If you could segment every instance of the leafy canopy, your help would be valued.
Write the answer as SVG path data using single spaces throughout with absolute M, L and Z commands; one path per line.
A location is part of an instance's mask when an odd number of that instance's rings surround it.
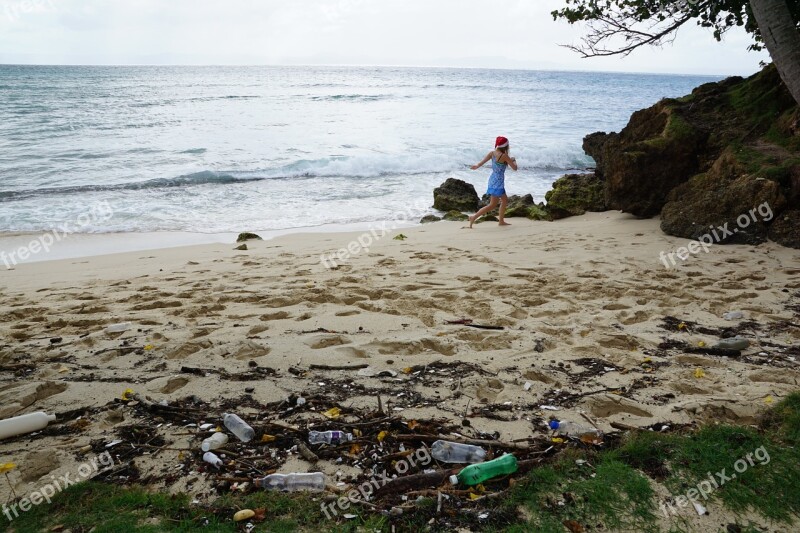
M 761 50 L 763 45 L 760 31 L 751 10 L 748 0 L 564 0 L 566 7 L 551 12 L 555 20 L 563 19 L 572 24 L 582 22 L 588 24 L 589 29 L 579 45 L 566 46 L 586 57 L 616 55 L 627 55 L 641 46 L 650 45 L 658 46 L 673 41 L 680 27 L 693 20 L 702 27 L 711 28 L 716 40 L 721 40 L 725 33 L 735 27 L 743 27 L 754 37 L 754 42 L 749 46 L 749 50 Z M 800 18 L 800 0 L 787 0 L 796 25 Z

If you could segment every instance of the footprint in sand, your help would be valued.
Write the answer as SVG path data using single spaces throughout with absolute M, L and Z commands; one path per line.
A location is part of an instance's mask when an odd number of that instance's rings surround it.
M 160 390 L 161 393 L 166 394 L 170 394 L 186 386 L 190 382 L 189 378 L 182 376 L 174 376 L 169 378 L 167 382 Z
M 167 354 L 166 358 L 170 360 L 179 359 L 184 359 L 204 349 L 212 348 L 213 344 L 209 341 L 203 341 L 199 342 L 192 342 L 184 344 Z
M 587 402 L 587 406 L 593 415 L 600 418 L 605 418 L 619 414 L 629 414 L 635 416 L 644 417 L 648 418 L 654 416 L 650 412 L 637 406 L 635 402 L 626 398 L 604 395 L 600 396 L 590 397 Z
M 335 313 L 335 316 L 342 317 L 354 316 L 355 315 L 361 314 L 361 311 L 355 310 L 351 310 L 347 311 L 342 311 Z
M 57 455 L 50 450 L 28 452 L 20 463 L 19 474 L 23 482 L 35 482 L 60 467 L 60 461 Z
M 305 341 L 305 342 L 311 349 L 321 349 L 333 346 L 338 346 L 347 344 L 351 344 L 351 341 L 345 337 L 338 335 L 319 335 Z
M 265 356 L 269 354 L 271 350 L 270 348 L 252 341 L 248 341 L 242 344 L 237 350 L 234 357 L 241 360 L 252 359 Z
M 336 352 L 341 355 L 347 359 L 356 359 L 358 358 L 365 359 L 370 357 L 366 351 L 362 349 L 353 347 L 346 346 L 344 347 L 340 347 L 335 349 Z

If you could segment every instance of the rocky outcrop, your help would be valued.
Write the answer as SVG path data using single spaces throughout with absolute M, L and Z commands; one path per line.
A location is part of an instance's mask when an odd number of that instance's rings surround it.
M 714 164 L 708 172 L 696 175 L 687 182 L 677 187 L 670 193 L 668 202 L 662 212 L 661 228 L 666 233 L 696 240 L 709 234 L 715 243 L 736 244 L 758 244 L 767 240 L 769 225 L 774 220 L 774 213 L 782 211 L 786 206 L 786 200 L 779 182 L 747 173 L 734 154 L 727 150 Z
M 468 216 L 460 211 L 456 210 L 451 210 L 444 215 L 442 219 L 448 221 L 463 221 L 468 220 Z
M 535 204 L 532 194 L 521 195 L 513 195 L 509 197 L 509 202 L 505 214 L 505 218 L 527 218 L 533 220 L 542 220 L 551 221 L 555 219 L 548 210 L 547 206 L 543 203 Z M 486 193 L 482 198 L 480 204 L 482 206 L 488 205 L 491 197 Z M 499 213 L 499 209 L 495 209 L 489 213 L 497 216 Z
M 442 185 L 434 190 L 434 208 L 441 211 L 477 211 L 479 203 L 479 198 L 474 186 L 464 181 L 453 178 L 448 178 Z
M 575 174 L 573 175 L 566 175 L 554 182 L 551 190 L 546 193 L 545 198 L 547 202 L 547 211 L 555 218 L 564 218 L 568 216 L 581 215 L 589 211 L 603 211 L 607 210 L 605 203 L 604 190 L 604 182 L 595 174 Z
M 770 210 L 777 220 L 785 209 L 797 209 L 800 203 L 800 111 L 772 65 L 748 79 L 734 77 L 721 82 L 702 85 L 684 98 L 663 100 L 651 108 L 634 113 L 626 127 L 619 133 L 595 133 L 584 138 L 584 149 L 597 162 L 596 175 L 604 182 L 605 205 L 643 218 L 661 214 L 661 228 L 668 234 L 693 239 L 701 237 L 714 228 L 727 226 L 733 232 L 717 242 L 757 244 L 775 233 L 785 243 L 793 243 L 795 216 L 784 218 L 778 230 L 772 231 L 773 219 L 759 214 Z
M 776 218 L 769 228 L 769 238 L 779 244 L 793 248 L 800 249 L 800 209 L 792 209 L 784 212 Z
M 423 224 L 441 221 L 443 219 L 442 218 L 435 215 L 425 215 L 420 221 L 420 223 Z

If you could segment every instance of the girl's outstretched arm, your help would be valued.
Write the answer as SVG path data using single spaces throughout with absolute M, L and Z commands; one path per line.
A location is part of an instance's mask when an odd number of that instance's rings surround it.
M 509 164 L 509 166 L 515 171 L 519 170 L 518 169 L 518 165 L 517 167 L 516 159 L 504 153 L 501 157 L 499 162 L 501 163 L 505 162 Z
M 484 159 L 477 164 L 472 166 L 471 168 L 472 170 L 476 170 L 483 166 L 484 164 L 490 160 L 492 156 L 492 152 L 489 152 Z

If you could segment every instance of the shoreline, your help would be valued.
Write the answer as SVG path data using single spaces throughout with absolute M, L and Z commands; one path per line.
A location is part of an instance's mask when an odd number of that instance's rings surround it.
M 53 243 L 47 252 L 43 250 L 32 254 L 26 259 L 19 259 L 19 248 L 29 248 L 31 244 L 52 232 L 0 232 L 0 271 L 11 270 L 17 266 L 34 263 L 94 257 L 109 255 L 140 252 L 205 245 L 236 245 L 237 232 L 207 233 L 176 231 L 157 231 L 152 232 L 82 233 L 71 234 Z M 343 224 L 325 224 L 317 226 L 300 227 L 275 230 L 241 230 L 257 234 L 265 241 L 292 235 L 350 233 L 383 227 L 395 229 L 416 227 L 422 224 L 403 221 L 379 221 Z

